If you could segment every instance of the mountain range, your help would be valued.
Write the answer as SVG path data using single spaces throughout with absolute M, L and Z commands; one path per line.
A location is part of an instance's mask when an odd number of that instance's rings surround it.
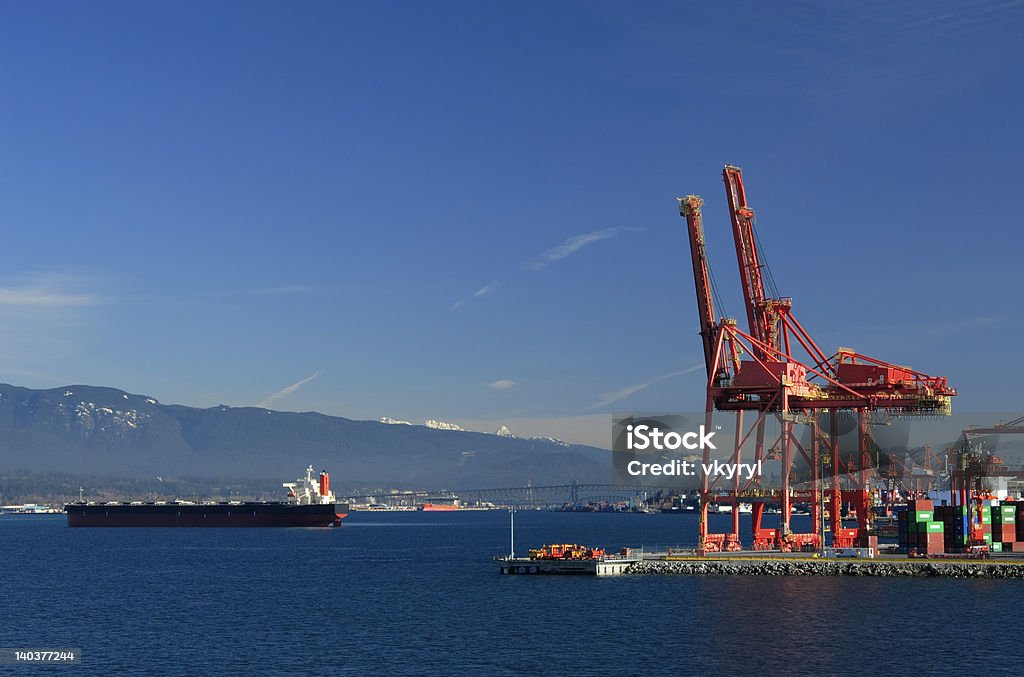
M 336 487 L 456 488 L 460 489 L 552 484 L 611 481 L 612 469 L 609 451 L 547 438 L 516 438 L 504 426 L 495 435 L 450 429 L 430 420 L 427 425 L 396 425 L 397 421 L 361 421 L 310 412 L 281 412 L 255 407 L 220 406 L 204 408 L 162 403 L 153 397 L 131 394 L 115 388 L 77 385 L 41 390 L 0 384 L 0 468 L 122 477 L 167 477 L 200 476 L 292 480 L 309 464 L 330 471 Z

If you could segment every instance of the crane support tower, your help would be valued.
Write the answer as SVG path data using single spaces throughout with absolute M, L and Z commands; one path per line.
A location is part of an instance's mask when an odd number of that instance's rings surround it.
M 733 412 L 737 418 L 731 463 L 742 463 L 744 447 L 753 446 L 753 463 L 777 459 L 781 463 L 779 488 L 770 491 L 758 490 L 758 478 L 742 481 L 735 475 L 731 487 L 717 487 L 718 480 L 702 476 L 698 549 L 704 553 L 740 549 L 739 502 L 752 504 L 752 548 L 788 551 L 823 548 L 827 515 L 834 547 L 870 546 L 870 488 L 879 461 L 872 451 L 868 417 L 871 411 L 903 416 L 948 415 L 956 392 L 944 379 L 841 348 L 827 356 L 794 316 L 792 299 L 777 293 L 754 227 L 755 213 L 748 203 L 741 168 L 726 164 L 723 174 L 747 323 L 744 331 L 733 318 L 716 316 L 712 281 L 704 234 L 702 197 L 690 195 L 678 201 L 688 232 L 707 378 L 705 425 L 710 429 L 714 412 Z M 708 506 L 713 503 L 733 505 L 732 530 L 726 534 L 708 533 Z M 813 533 L 795 534 L 790 527 L 793 503 L 807 503 L 811 509 Z M 840 450 L 840 416 L 851 420 L 855 449 Z M 798 454 L 810 470 L 810 482 L 793 483 L 794 456 Z M 768 505 L 779 505 L 781 512 L 779 528 L 761 528 Z M 852 504 L 858 527 L 843 529 L 843 507 Z M 810 435 L 796 436 L 794 426 L 807 426 Z M 745 428 L 744 415 L 747 411 L 754 420 Z M 710 463 L 710 450 L 704 449 L 703 463 Z
M 950 504 L 968 506 L 974 529 L 980 528 L 983 510 L 983 500 L 987 492 L 985 485 L 986 478 L 1014 476 L 1019 477 L 1023 474 L 1021 467 L 1009 467 L 1002 458 L 972 442 L 973 438 L 983 436 L 998 436 L 1006 434 L 1024 434 L 1024 415 L 1013 420 L 986 427 L 971 426 L 962 430 L 962 436 L 958 446 L 947 451 L 947 465 L 949 472 Z

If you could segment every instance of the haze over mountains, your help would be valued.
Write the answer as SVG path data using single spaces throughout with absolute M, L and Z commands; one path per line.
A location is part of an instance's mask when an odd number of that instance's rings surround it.
M 555 484 L 573 482 L 609 482 L 612 474 L 609 451 L 545 438 L 524 439 L 513 437 L 507 428 L 487 434 L 392 422 L 358 421 L 311 412 L 300 413 L 280 412 L 254 407 L 221 406 L 204 409 L 160 403 L 157 399 L 112 388 L 77 385 L 39 391 L 0 383 L 0 468 L 131 477 L 176 477 L 202 475 L 250 479 L 279 478 L 283 481 L 295 478 L 308 464 L 331 471 L 335 487 L 372 487 L 463 488 Z

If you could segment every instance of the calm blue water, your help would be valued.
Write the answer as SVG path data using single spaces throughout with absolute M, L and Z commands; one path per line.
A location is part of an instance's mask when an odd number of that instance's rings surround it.
M 1021 674 L 1024 670 L 1019 621 L 1024 582 L 986 580 L 723 577 L 550 577 L 497 575 L 489 557 L 508 550 L 507 513 L 354 513 L 338 529 L 68 529 L 62 517 L 0 517 L 0 646 L 81 647 L 84 665 L 46 670 L 86 674 L 312 674 L 322 665 L 322 674 L 785 674 L 946 673 L 971 665 L 970 673 Z M 547 542 L 579 542 L 616 548 L 621 545 L 693 543 L 697 521 L 691 516 L 518 512 L 517 552 Z

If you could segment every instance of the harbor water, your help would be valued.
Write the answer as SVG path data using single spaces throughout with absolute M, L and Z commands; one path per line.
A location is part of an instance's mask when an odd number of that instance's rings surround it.
M 0 647 L 81 647 L 82 665 L 64 668 L 80 674 L 309 674 L 322 667 L 324 674 L 859 674 L 870 673 L 947 674 L 967 655 L 979 673 L 1020 675 L 1024 670 L 1018 615 L 1024 581 L 986 579 L 709 576 L 548 577 L 499 575 L 491 557 L 509 552 L 508 513 L 496 511 L 436 513 L 352 513 L 338 529 L 69 529 L 62 515 L 0 517 Z M 516 515 L 516 553 L 551 542 L 575 542 L 604 547 L 693 545 L 697 526 L 695 516 L 519 511 Z M 713 526 L 724 530 L 731 518 L 715 514 Z

